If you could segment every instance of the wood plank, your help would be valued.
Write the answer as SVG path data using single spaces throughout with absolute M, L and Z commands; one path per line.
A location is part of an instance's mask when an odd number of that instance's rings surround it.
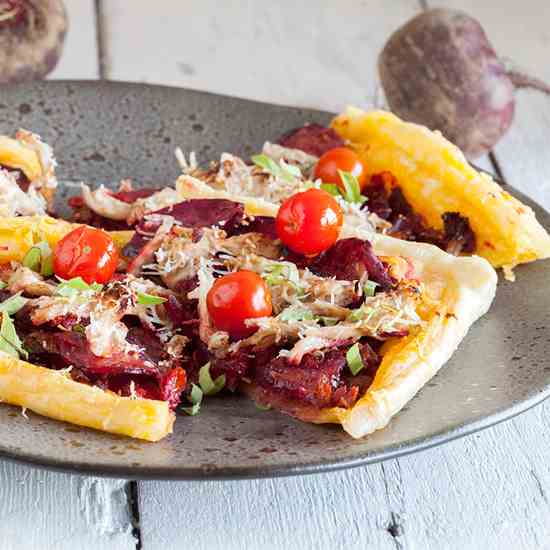
M 55 70 L 48 76 L 53 79 L 94 79 L 99 77 L 96 32 L 95 9 L 95 0 L 64 0 L 69 20 L 69 27 L 62 56 Z
M 93 548 L 97 550 L 135 550 L 136 542 L 132 534 L 132 523 L 127 503 L 126 482 L 119 480 L 105 480 L 88 477 L 48 472 L 8 462 L 0 462 L 0 548 L 8 550 L 73 550 L 77 548 Z
M 72 550 L 76 548 L 94 548 L 98 550 L 127 550 L 136 548 L 136 541 L 132 534 L 132 522 L 126 493 L 127 481 L 109 480 L 41 471 L 31 467 L 7 462 L 0 462 L 0 545 L 1 549 L 20 550 L 41 549 Z M 65 0 L 70 22 L 63 55 L 58 66 L 49 77 L 61 79 L 93 79 L 98 77 L 98 67 L 95 28 L 95 13 L 93 0 Z
M 289 105 L 305 106 L 337 111 L 349 103 L 365 106 L 369 105 L 377 87 L 375 58 L 389 32 L 414 13 L 418 7 L 416 0 L 399 0 L 389 9 L 386 0 L 323 2 L 310 3 L 293 1 L 232 3 L 213 0 L 187 2 L 157 3 L 152 13 L 151 3 L 144 0 L 135 0 L 130 11 L 124 2 L 105 2 L 106 34 L 108 38 L 108 78 L 181 86 Z

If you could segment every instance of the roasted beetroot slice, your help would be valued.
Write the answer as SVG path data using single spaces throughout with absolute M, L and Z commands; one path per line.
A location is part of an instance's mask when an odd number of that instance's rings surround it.
M 117 220 L 113 220 L 102 216 L 92 211 L 84 202 L 83 197 L 72 197 L 67 200 L 69 206 L 72 210 L 72 214 L 70 220 L 74 222 L 89 225 L 109 231 L 125 230 L 129 230 L 132 228 L 125 221 Z
M 278 357 L 267 363 L 257 365 L 255 370 L 254 381 L 263 391 L 263 396 L 269 400 L 271 395 L 274 402 L 279 401 L 281 397 L 291 402 L 312 406 L 318 409 L 335 406 L 342 406 L 345 396 L 347 407 L 352 396 L 348 392 L 353 389 L 342 380 L 343 371 L 346 364 L 345 352 L 339 349 L 328 351 L 322 356 L 314 354 L 305 355 L 299 366 L 291 365 L 285 357 Z M 353 391 L 356 400 L 357 392 Z
M 119 200 L 130 204 L 134 202 L 139 199 L 147 198 L 160 191 L 162 188 L 145 187 L 140 189 L 128 191 L 123 191 L 113 192 L 112 195 L 115 198 Z
M 328 128 L 318 124 L 314 123 L 302 127 L 293 129 L 281 137 L 276 143 L 288 148 L 299 149 L 311 155 L 319 157 L 329 150 L 337 147 L 341 147 L 345 145 L 344 141 L 332 128 Z
M 183 227 L 192 228 L 197 228 L 208 227 L 216 225 L 228 231 L 241 224 L 244 214 L 244 206 L 240 203 L 224 199 L 191 199 L 162 209 L 155 212 L 153 214 L 169 215 L 175 218 Z
M 388 289 L 393 287 L 395 283 L 389 273 L 388 268 L 375 254 L 370 242 L 356 238 L 346 238 L 338 241 L 329 249 L 317 257 L 309 267 L 313 273 L 326 277 L 334 277 L 341 280 L 358 280 L 366 270 L 369 279 L 379 284 L 382 289 Z
M 240 225 L 234 228 L 230 235 L 230 236 L 243 234 L 252 232 L 259 233 L 274 240 L 278 239 L 278 235 L 277 235 L 275 218 L 264 216 L 256 216 L 250 220 L 246 220 Z
M 456 212 L 447 212 L 442 215 L 444 226 L 444 237 L 445 249 L 453 254 L 466 253 L 474 253 L 476 246 L 476 239 L 469 223 L 468 218 L 462 216 Z

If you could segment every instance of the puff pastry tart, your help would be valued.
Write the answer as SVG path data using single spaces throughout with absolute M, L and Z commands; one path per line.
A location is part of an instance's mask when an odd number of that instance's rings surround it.
M 25 130 L 19 130 L 14 138 L 0 135 L 0 216 L 44 214 L 52 209 L 57 182 L 55 175 L 56 162 L 51 147 L 44 143 L 38 135 Z
M 75 200 L 76 220 L 118 229 L 134 225 L 147 214 L 191 198 L 223 198 L 243 203 L 249 215 L 275 216 L 282 201 L 297 192 L 319 186 L 335 195 L 344 213 L 346 226 L 411 241 L 431 243 L 454 255 L 478 255 L 484 257 L 495 267 L 503 267 L 508 278 L 513 278 L 512 268 L 519 264 L 548 257 L 550 253 L 550 236 L 538 222 L 532 210 L 503 189 L 485 173 L 481 173 L 471 166 L 460 151 L 440 134 L 418 125 L 404 122 L 390 113 L 381 111 L 365 112 L 351 107 L 333 120 L 330 128 L 312 124 L 293 130 L 274 143 L 266 142 L 261 153 L 247 160 L 226 152 L 206 169 L 199 169 L 192 154 L 187 160 L 179 150 L 177 156 L 183 171 L 174 188 L 133 190 L 127 181 L 116 194 L 102 187 L 93 191 L 84 185 L 82 198 Z
M 456 257 L 433 245 L 402 240 L 344 223 L 338 200 L 325 191 L 311 188 L 306 194 L 292 194 L 293 208 L 281 207 L 276 218 L 246 214 L 265 212 L 265 201 L 254 199 L 199 198 L 165 204 L 170 193 L 135 197 L 128 187 L 118 194 L 105 192 L 89 196 L 89 204 L 114 200 L 131 207 L 135 232 L 112 232 L 42 216 L 0 218 L 0 400 L 58 420 L 155 442 L 170 433 L 177 412 L 196 415 L 211 394 L 243 391 L 259 403 L 307 422 L 340 424 L 352 437 L 362 437 L 384 426 L 449 359 L 472 324 L 488 310 L 496 289 L 496 273 L 489 263 L 481 257 Z M 283 171 L 298 174 L 289 161 L 275 162 Z M 194 167 L 194 180 L 215 189 Z M 268 181 L 267 169 L 280 170 L 267 165 L 257 172 Z M 308 213 L 306 217 L 293 217 L 296 211 Z

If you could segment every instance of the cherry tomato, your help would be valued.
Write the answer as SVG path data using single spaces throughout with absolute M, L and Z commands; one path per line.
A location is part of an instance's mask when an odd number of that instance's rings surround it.
M 223 276 L 215 281 L 207 296 L 207 306 L 209 314 L 216 328 L 228 332 L 233 338 L 244 338 L 254 333 L 257 328 L 246 326 L 245 321 L 247 319 L 270 316 L 272 312 L 272 304 L 270 291 L 266 283 L 257 273 L 247 270 L 243 270 Z
M 349 172 L 357 178 L 361 190 L 367 182 L 367 175 L 365 167 L 357 154 L 353 150 L 343 147 L 339 147 L 330 150 L 323 154 L 318 161 L 314 171 L 314 175 L 315 179 L 320 179 L 325 183 L 332 183 L 342 187 L 342 183 L 338 170 Z
M 69 279 L 80 277 L 89 284 L 94 282 L 105 283 L 111 279 L 117 266 L 119 255 L 112 238 L 104 231 L 86 226 L 81 226 L 69 233 L 58 242 L 54 250 L 54 271 L 57 276 L 63 279 Z
M 276 228 L 278 236 L 288 248 L 295 252 L 308 256 L 316 255 L 332 246 L 338 238 L 343 221 L 343 213 L 338 203 L 328 192 L 318 189 L 310 189 L 291 196 L 284 201 L 279 209 L 276 220 Z

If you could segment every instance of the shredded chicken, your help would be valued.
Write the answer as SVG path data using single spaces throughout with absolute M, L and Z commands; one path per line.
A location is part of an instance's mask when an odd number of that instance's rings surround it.
M 86 206 L 96 213 L 109 219 L 122 221 L 127 219 L 130 215 L 132 209 L 131 205 L 115 198 L 107 188 L 103 185 L 93 191 L 84 183 L 82 185 L 82 195 Z
M 137 199 L 134 203 L 130 205 L 130 212 L 127 217 L 126 220 L 129 225 L 133 225 L 144 217 L 148 213 L 154 212 L 176 204 L 182 202 L 182 198 L 174 188 L 167 187 L 145 198 Z
M 34 186 L 30 185 L 26 193 L 20 188 L 14 175 L 10 172 L 0 168 L 0 216 L 7 217 L 18 215 L 44 215 L 46 211 L 46 202 L 43 196 L 37 190 Z
M 263 154 L 264 154 L 278 162 L 282 160 L 299 167 L 304 175 L 308 177 L 311 177 L 313 169 L 319 158 L 298 149 L 289 148 L 276 144 L 265 142 L 262 149 Z
M 19 264 L 12 263 L 11 270 L 3 269 L 0 273 L 0 279 L 7 284 L 7 290 L 13 293 L 21 292 L 30 296 L 51 296 L 55 291 L 55 285 L 45 281 L 43 277 L 30 269 Z

